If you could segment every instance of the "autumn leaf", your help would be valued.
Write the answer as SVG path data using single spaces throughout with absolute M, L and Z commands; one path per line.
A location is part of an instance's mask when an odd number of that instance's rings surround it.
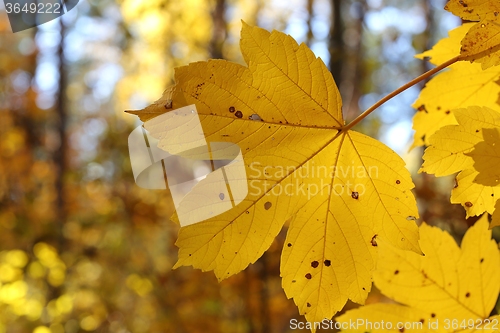
M 418 110 L 413 119 L 413 129 L 415 130 L 413 147 L 430 144 L 429 138 L 438 130 L 444 126 L 458 123 L 450 110 L 473 105 L 479 105 L 488 107 L 500 113 L 500 106 L 497 102 L 500 91 L 500 68 L 494 67 L 483 70 L 480 64 L 464 62 L 459 62 L 450 66 L 448 70 L 440 73 L 430 80 L 422 90 L 413 107 Z M 450 36 L 439 41 L 432 49 L 417 56 L 419 58 L 429 57 L 432 64 L 439 64 L 459 54 L 461 40 L 473 24 L 470 22 L 448 32 Z
M 452 191 L 451 202 L 463 204 L 468 216 L 480 215 L 484 212 L 493 213 L 496 201 L 500 196 L 500 186 L 489 186 L 478 183 L 476 179 L 478 172 L 474 166 L 474 159 L 470 154 L 479 143 L 484 142 L 483 135 L 491 129 L 496 129 L 500 124 L 500 114 L 486 107 L 472 106 L 466 109 L 459 109 L 452 111 L 459 124 L 446 126 L 437 131 L 430 139 L 430 146 L 426 149 L 423 157 L 424 161 L 420 171 L 441 176 L 449 175 L 460 171 L 456 179 L 456 186 Z
M 466 155 L 472 157 L 474 163 L 473 167 L 477 172 L 474 182 L 487 186 L 498 187 L 500 176 L 500 171 L 499 167 L 500 163 L 500 128 L 486 128 L 482 130 L 483 140 L 474 145 L 474 149 Z M 491 227 L 500 226 L 500 200 L 497 199 L 492 218 Z
M 437 332 L 498 332 L 500 327 L 499 316 L 490 317 L 490 313 L 495 305 L 500 289 L 500 256 L 498 245 L 491 238 L 491 232 L 488 228 L 487 216 L 483 216 L 466 233 L 459 248 L 450 234 L 437 228 L 422 224 L 420 228 L 420 246 L 426 256 L 420 256 L 414 253 L 398 249 L 385 242 L 379 242 L 379 259 L 374 276 L 374 283 L 384 295 L 402 304 L 374 304 L 352 310 L 337 318 L 337 324 L 348 328 L 347 324 L 354 321 L 361 324 L 350 332 Z M 376 323 L 379 329 L 373 328 Z M 371 322 L 372 328 L 366 322 Z
M 290 223 L 282 254 L 281 267 L 282 284 L 287 296 L 293 299 L 308 321 L 319 321 L 333 316 L 349 299 L 362 304 L 371 288 L 371 277 L 377 258 L 376 245 L 379 238 L 399 248 L 419 253 L 418 231 L 414 221 L 418 214 L 411 190 L 414 186 L 401 158 L 380 142 L 354 131 L 344 131 L 340 94 L 328 69 L 304 44 L 299 45 L 289 36 L 276 31 L 271 32 L 244 24 L 241 35 L 241 50 L 248 67 L 222 60 L 195 63 L 176 69 L 174 89 L 156 103 L 136 114 L 143 119 L 169 111 L 165 102 L 174 109 L 195 104 L 208 146 L 220 142 L 236 143 L 243 153 L 249 190 L 248 196 L 234 208 L 205 221 L 181 228 L 178 236 L 179 260 L 175 267 L 191 265 L 204 271 L 212 270 L 220 280 L 237 273 L 256 261 L 269 247 L 286 222 Z M 179 152 L 180 136 L 167 132 L 162 116 L 147 120 L 144 127 L 159 140 L 159 147 L 168 151 Z M 215 180 L 213 174 L 209 174 L 183 200 L 181 210 L 202 209 L 198 198 L 209 195 L 207 191 Z
M 483 69 L 500 64 L 500 2 L 497 0 L 451 0 L 446 4 L 445 9 L 467 21 L 478 21 L 478 23 L 474 24 L 468 31 L 461 43 L 461 60 L 469 60 L 473 62 L 481 63 Z

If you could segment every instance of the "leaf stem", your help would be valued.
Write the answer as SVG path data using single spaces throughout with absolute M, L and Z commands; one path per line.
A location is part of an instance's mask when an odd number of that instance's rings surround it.
M 427 78 L 458 61 L 461 56 L 457 56 L 424 73 L 402 86 L 392 92 L 377 102 L 361 114 L 348 124 L 342 128 L 342 129 L 338 134 L 346 132 L 357 124 L 380 106 L 399 94 L 423 80 Z

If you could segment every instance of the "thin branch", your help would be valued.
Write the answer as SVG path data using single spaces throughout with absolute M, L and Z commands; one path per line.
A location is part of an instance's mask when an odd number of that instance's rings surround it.
M 457 56 L 426 72 L 392 92 L 377 102 L 361 114 L 351 122 L 344 127 L 342 129 L 339 134 L 346 132 L 357 124 L 375 110 L 382 105 L 394 97 L 423 80 L 431 76 L 436 73 L 460 60 L 460 56 Z

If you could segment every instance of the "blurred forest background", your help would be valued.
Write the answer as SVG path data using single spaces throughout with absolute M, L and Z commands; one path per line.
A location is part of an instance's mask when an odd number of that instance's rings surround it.
M 35 28 L 12 34 L 4 8 L 0 8 L 0 333 L 153 332 L 226 332 L 230 333 L 291 332 L 289 322 L 293 317 L 303 322 L 292 300 L 286 300 L 279 275 L 279 256 L 286 229 L 261 259 L 245 271 L 219 284 L 214 275 L 185 267 L 172 271 L 177 255 L 175 243 L 178 226 L 168 220 L 174 209 L 168 191 L 144 190 L 135 185 L 128 154 L 127 139 L 130 132 L 141 124 L 135 116 L 125 114 L 123 110 L 141 108 L 156 100 L 172 81 L 174 67 L 210 58 L 220 58 L 243 63 L 238 44 L 242 18 L 249 24 L 283 31 L 309 46 L 330 68 L 343 96 L 345 118 L 349 121 L 384 95 L 428 69 L 428 64 L 412 57 L 429 48 L 450 29 L 460 24 L 459 20 L 443 10 L 445 0 L 188 0 L 182 1 L 160 0 L 81 0 L 77 7 L 61 18 Z M 412 139 L 411 120 L 414 110 L 410 107 L 421 87 L 414 87 L 385 105 L 355 129 L 382 140 L 404 157 L 414 176 L 421 219 L 448 230 L 459 240 L 468 226 L 463 209 L 448 202 L 453 178 L 440 179 L 416 173 L 422 150 L 407 151 Z M 367 302 L 384 301 L 383 295 L 374 290 Z

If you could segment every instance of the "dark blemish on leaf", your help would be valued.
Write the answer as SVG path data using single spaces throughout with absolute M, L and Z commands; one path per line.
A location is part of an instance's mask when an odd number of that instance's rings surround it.
M 225 196 L 224 193 L 220 193 L 219 196 L 220 200 L 224 200 Z
M 236 111 L 234 106 L 230 106 L 229 108 L 229 112 L 232 113 L 234 113 Z
M 414 220 L 415 222 L 416 218 L 415 216 L 409 216 L 405 219 L 409 221 L 412 220 Z
M 395 275 L 399 274 L 399 270 L 397 270 L 394 272 L 394 276 Z
M 399 328 L 399 332 L 403 333 L 405 331 L 404 326 L 403 328 Z
M 238 254 L 237 250 L 235 253 L 236 254 Z
M 401 183 L 400 180 L 396 180 L 396 184 L 400 184 Z
M 192 256 L 192 254 L 189 254 L 189 256 Z
M 246 211 L 246 214 L 249 214 L 249 211 Z
M 236 110 L 235 116 L 239 118 L 242 118 L 243 117 L 243 113 L 242 112 L 238 110 L 237 112 Z
M 351 196 L 352 198 L 357 200 L 359 197 L 359 196 L 358 192 L 352 192 Z
M 431 313 L 431 317 L 434 318 L 436 317 L 436 314 L 435 313 Z
M 263 121 L 263 119 L 257 114 L 253 114 L 250 116 L 249 117 L 250 120 Z
M 437 106 L 437 109 L 438 111 L 442 109 L 441 108 L 440 106 Z
M 307 307 L 311 307 L 311 304 L 309 303 L 307 303 Z
M 371 241 L 371 245 L 375 247 L 377 246 L 377 244 L 376 240 L 377 234 L 376 234 L 372 237 Z
M 470 292 L 467 292 L 465 295 L 466 298 L 469 298 L 470 296 Z
M 484 258 L 481 258 L 480 261 L 480 263 L 483 263 L 484 262 Z
M 328 267 L 331 265 L 331 261 L 329 260 L 324 260 L 324 264 L 327 268 Z
M 448 110 L 444 113 L 446 114 L 450 114 L 450 110 Z
M 290 282 L 295 283 L 296 283 L 296 280 L 293 280 Z
M 290 243 L 288 243 L 287 246 L 290 247 L 293 245 Z
M 313 276 L 309 273 L 308 273 L 305 275 L 306 279 L 311 279 L 312 277 Z
M 459 0 L 459 3 L 464 7 L 468 7 L 468 5 L 466 3 L 465 4 L 463 0 Z
M 317 261 L 312 261 L 311 263 L 311 267 L 316 268 L 319 266 L 319 262 Z
M 424 323 L 426 321 L 424 319 L 420 319 L 419 322 Z
M 171 109 L 173 106 L 173 101 L 172 99 L 168 99 L 166 102 L 165 107 L 164 105 L 165 109 Z
M 272 206 L 272 203 L 270 202 L 266 202 L 264 205 L 265 210 L 269 210 Z
M 424 104 L 423 104 L 416 109 L 419 111 L 423 111 L 427 113 L 427 111 Z
M 469 208 L 473 206 L 473 204 L 472 203 L 468 201 L 469 202 L 465 202 L 465 206 Z
M 423 269 L 421 272 L 426 279 L 428 278 L 428 277 L 425 271 Z
M 362 290 L 366 290 L 363 286 Z
M 479 131 L 479 129 L 476 129 L 475 132 L 478 133 Z

